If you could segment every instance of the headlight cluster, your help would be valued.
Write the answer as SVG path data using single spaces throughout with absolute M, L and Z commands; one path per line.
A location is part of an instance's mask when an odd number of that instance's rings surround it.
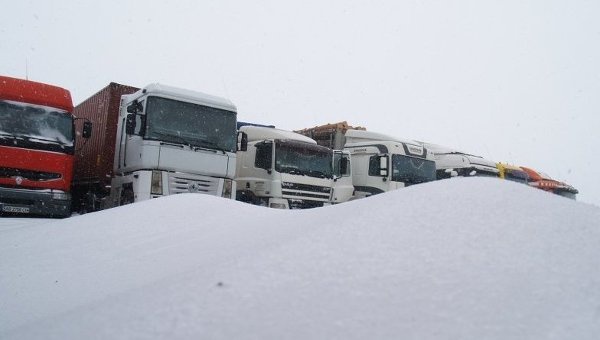
M 161 195 L 163 194 L 162 183 L 162 175 L 161 171 L 152 170 L 151 181 L 151 194 L 157 195 Z
M 52 194 L 52 198 L 55 200 L 68 200 L 70 199 L 70 195 L 71 194 L 60 191 L 53 191 Z
M 223 191 L 222 192 L 222 197 L 227 198 L 232 198 L 232 182 L 234 182 L 230 179 L 224 179 Z

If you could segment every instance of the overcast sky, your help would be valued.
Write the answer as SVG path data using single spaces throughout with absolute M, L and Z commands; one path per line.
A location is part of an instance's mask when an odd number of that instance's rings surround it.
M 70 89 L 76 105 L 112 81 L 138 87 L 157 82 L 226 97 L 237 105 L 239 120 L 270 124 L 290 130 L 346 120 L 351 125 L 365 126 L 368 130 L 445 145 L 494 160 L 532 167 L 575 186 L 580 192 L 578 200 L 600 205 L 599 161 L 600 129 L 600 1 L 480 1 L 176 1 L 21 1 L 0 0 L 0 74 L 56 84 Z

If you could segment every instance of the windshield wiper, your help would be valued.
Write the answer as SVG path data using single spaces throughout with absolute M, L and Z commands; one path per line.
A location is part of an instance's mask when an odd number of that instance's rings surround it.
M 331 176 L 328 176 L 324 173 L 320 171 L 316 170 L 309 170 L 308 173 L 309 176 L 312 175 L 311 177 L 329 178 L 331 178 Z
M 198 146 L 196 146 L 207 150 L 217 150 L 223 152 L 225 155 L 227 150 L 226 150 L 218 144 L 215 142 L 208 140 L 197 140 L 202 144 Z M 210 148 L 211 149 L 206 149 L 206 148 Z
M 59 145 L 63 146 L 67 144 L 61 142 L 57 140 L 44 139 L 44 138 L 31 137 L 23 136 L 23 138 L 31 142 L 39 142 L 51 144 Z
M 281 172 L 287 173 L 295 175 L 301 175 L 303 176 L 307 174 L 303 171 L 297 168 L 289 167 L 282 167 L 278 170 Z
M 179 140 L 180 143 L 189 147 L 192 148 L 192 144 L 187 140 L 185 138 L 178 135 L 168 134 L 160 132 L 153 132 L 156 134 L 160 136 L 167 137 L 173 137 Z M 164 142 L 173 142 L 171 141 L 161 141 Z

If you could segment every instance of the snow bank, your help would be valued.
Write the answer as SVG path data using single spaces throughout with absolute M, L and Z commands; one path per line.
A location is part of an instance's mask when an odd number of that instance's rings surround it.
M 416 186 L 336 206 L 302 211 L 282 211 L 257 207 L 203 195 L 178 195 L 73 218 L 17 228 L 0 228 L 0 338 L 54 339 L 83 338 L 412 338 L 424 339 L 475 338 L 499 339 L 520 338 L 595 339 L 600 332 L 600 209 L 511 182 L 484 178 L 456 178 Z

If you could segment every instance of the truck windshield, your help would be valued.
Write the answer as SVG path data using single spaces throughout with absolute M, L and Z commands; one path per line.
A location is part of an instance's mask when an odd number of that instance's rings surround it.
M 236 142 L 236 113 L 231 111 L 159 97 L 149 97 L 146 112 L 146 131 L 145 138 L 205 148 L 231 152 L 235 152 Z
M 10 101 L 0 101 L 0 142 L 4 145 L 14 145 L 22 147 L 40 149 L 52 151 L 67 152 L 72 151 L 74 143 L 73 124 L 72 116 L 68 112 L 61 110 L 43 106 Z
M 517 182 L 523 183 L 527 183 L 529 178 L 529 177 L 525 171 L 507 169 L 505 175 L 505 179 Z
M 409 184 L 415 184 L 436 180 L 436 169 L 434 161 L 402 155 L 393 154 L 392 157 L 392 181 L 403 182 Z
M 332 159 L 333 155 L 330 149 L 320 146 L 308 143 L 285 141 L 278 141 L 276 144 L 275 159 L 275 170 L 279 172 L 322 178 L 332 178 Z

